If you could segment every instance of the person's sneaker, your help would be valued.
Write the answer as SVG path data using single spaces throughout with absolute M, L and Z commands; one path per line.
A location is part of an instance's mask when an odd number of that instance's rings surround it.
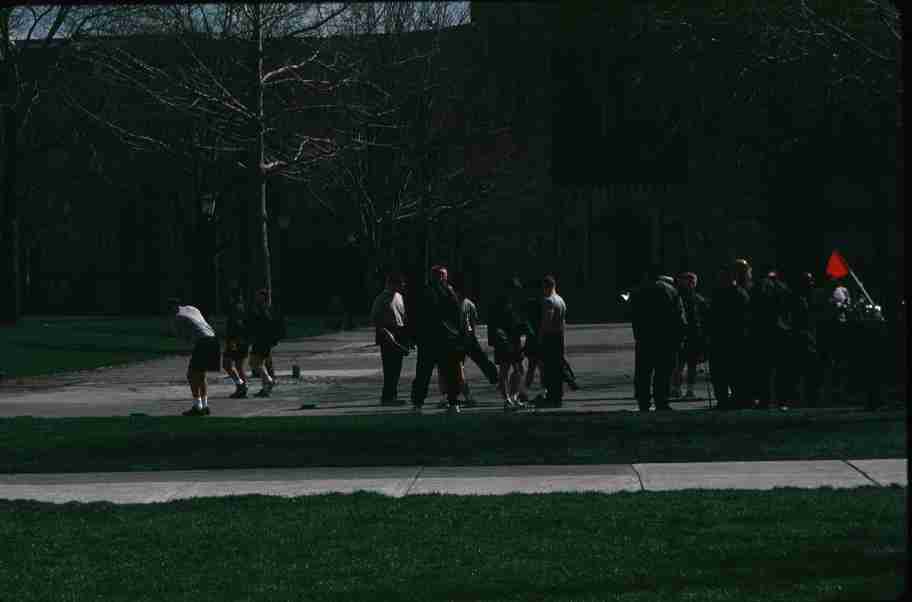
M 270 392 L 268 388 L 264 387 L 264 388 L 257 392 L 254 396 L 254 397 L 259 398 L 266 398 L 270 397 Z
M 203 415 L 209 416 L 210 414 L 210 410 L 209 406 L 205 406 L 207 407 L 202 408 Z
M 446 410 L 448 414 L 459 414 L 461 411 L 459 404 L 455 404 L 451 405 L 448 405 L 447 410 Z
M 203 409 L 194 406 L 189 409 L 181 413 L 184 416 L 201 416 L 205 415 Z
M 245 383 L 244 385 L 237 385 L 234 393 L 229 396 L 232 399 L 243 399 L 247 397 L 248 389 Z

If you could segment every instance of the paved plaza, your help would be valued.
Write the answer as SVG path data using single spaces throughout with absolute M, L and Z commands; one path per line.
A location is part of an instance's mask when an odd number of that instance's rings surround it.
M 388 413 L 407 412 L 409 407 L 380 407 L 379 402 L 382 379 L 379 349 L 373 342 L 373 330 L 365 328 L 281 343 L 273 353 L 280 382 L 269 399 L 228 399 L 235 387 L 223 373 L 209 373 L 210 405 L 214 416 L 271 416 Z M 140 413 L 150 415 L 175 415 L 190 406 L 189 389 L 184 378 L 189 357 L 171 357 L 132 365 L 9 382 L 0 387 L 0 416 L 107 416 Z M 567 334 L 567 355 L 583 389 L 579 391 L 566 391 L 564 411 L 600 411 L 637 410 L 633 395 L 634 343 L 630 324 L 600 324 L 596 325 L 570 325 Z M 466 375 L 479 402 L 478 407 L 465 409 L 469 412 L 502 411 L 502 402 L 473 362 L 467 360 Z M 402 400 L 406 402 L 415 372 L 416 355 L 413 351 L 404 361 L 399 393 Z M 708 408 L 708 387 L 701 374 L 696 392 L 702 399 L 695 402 L 677 402 L 675 409 Z M 439 397 L 435 378 L 426 412 L 432 412 Z M 292 365 L 300 366 L 301 379 L 291 379 Z M 486 349 L 486 329 L 481 327 L 479 337 Z M 258 390 L 260 383 L 253 381 L 250 388 L 251 394 Z M 539 392 L 537 382 L 531 393 Z

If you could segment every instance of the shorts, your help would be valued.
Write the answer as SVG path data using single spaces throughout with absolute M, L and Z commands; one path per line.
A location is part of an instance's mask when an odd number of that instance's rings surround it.
M 507 344 L 500 344 L 495 346 L 494 363 L 499 365 L 506 364 L 514 364 L 520 362 L 522 359 L 521 344 L 519 341 L 512 341 Z
M 254 356 L 258 356 L 261 358 L 265 358 L 270 356 L 273 345 L 265 344 L 266 343 L 254 342 L 252 346 L 250 353 Z
M 248 342 L 236 337 L 230 337 L 226 339 L 224 355 L 228 359 L 236 361 L 240 361 L 244 359 L 248 356 L 250 345 Z
M 200 372 L 213 371 L 217 372 L 221 370 L 221 349 L 217 338 L 213 337 L 206 337 L 198 340 L 195 345 L 192 353 L 189 365 L 188 372 Z

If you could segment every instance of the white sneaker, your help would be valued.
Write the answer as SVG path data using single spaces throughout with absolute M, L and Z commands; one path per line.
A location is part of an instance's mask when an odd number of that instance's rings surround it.
M 456 405 L 448 405 L 447 409 L 447 413 L 450 414 L 457 414 L 461 413 L 461 409 L 459 405 L 455 404 Z

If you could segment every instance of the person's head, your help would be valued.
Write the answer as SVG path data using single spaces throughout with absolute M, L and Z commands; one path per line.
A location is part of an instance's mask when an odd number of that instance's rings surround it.
M 444 283 L 448 281 L 448 271 L 446 267 L 442 265 L 436 265 L 431 267 L 431 273 L 434 278 Z
M 386 287 L 394 292 L 403 293 L 405 289 L 406 282 L 404 277 L 401 273 L 393 271 L 387 274 L 386 279 Z
M 746 286 L 750 284 L 752 280 L 752 268 L 746 259 L 741 258 L 734 260 L 732 267 L 732 276 L 735 282 L 742 286 Z
M 556 288 L 556 280 L 554 276 L 550 274 L 543 277 L 542 283 L 543 291 L 547 297 L 555 292 Z

